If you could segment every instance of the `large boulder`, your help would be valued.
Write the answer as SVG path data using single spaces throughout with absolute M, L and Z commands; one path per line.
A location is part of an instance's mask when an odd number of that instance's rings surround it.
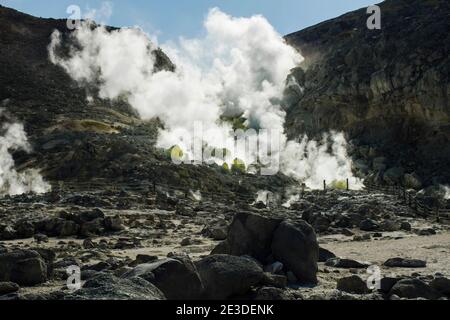
M 439 299 L 442 296 L 439 292 L 421 280 L 415 278 L 413 279 L 404 279 L 397 282 L 390 291 L 390 295 L 396 295 L 402 298 L 412 299 L 423 298 L 431 300 Z
M 203 291 L 203 284 L 195 266 L 188 257 L 173 257 L 175 258 L 166 259 L 152 263 L 138 265 L 133 269 L 122 276 L 126 278 L 134 277 L 138 276 L 152 283 L 163 292 L 166 297 L 170 300 L 197 299 L 201 298 Z
M 319 248 L 314 230 L 309 224 L 304 221 L 301 221 L 295 225 L 293 225 L 287 222 L 282 222 L 278 227 L 274 233 L 272 245 L 272 253 L 274 258 L 278 261 L 282 262 L 286 268 L 294 273 L 300 283 L 317 283 L 317 276 L 316 276 L 318 269 L 317 263 L 319 258 Z
M 30 250 L 17 250 L 10 252 L 0 254 L 0 282 L 4 281 L 8 282 L 9 281 L 25 286 L 31 286 L 43 283 L 47 281 L 47 266 L 43 258 L 39 254 L 38 252 Z
M 126 279 L 118 278 L 111 274 L 105 273 L 100 273 L 100 274 L 90 279 L 84 284 L 83 288 L 65 297 L 66 300 L 164 300 L 166 299 L 163 293 L 155 286 L 149 282 L 139 277 L 131 277 Z
M 249 213 L 237 213 L 229 229 L 228 236 L 225 244 L 221 244 L 221 249 L 220 253 L 238 256 L 247 255 L 251 256 L 262 262 L 266 262 L 267 258 L 271 255 L 271 245 L 274 232 L 281 222 L 279 219 L 267 218 L 257 215 Z
M 262 268 L 251 257 L 240 257 L 228 255 L 211 255 L 197 262 L 196 265 L 201 278 L 205 286 L 205 298 L 215 300 L 224 300 L 232 297 L 246 294 L 251 288 L 260 284 L 265 280 L 265 275 Z

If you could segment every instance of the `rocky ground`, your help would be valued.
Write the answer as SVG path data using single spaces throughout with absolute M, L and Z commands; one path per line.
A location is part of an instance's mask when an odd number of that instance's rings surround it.
M 124 190 L 117 192 L 106 190 L 99 192 L 72 192 L 48 194 L 43 196 L 24 196 L 1 199 L 0 222 L 0 299 L 290 299 L 445 299 L 450 294 L 450 235 L 448 225 L 419 217 L 396 197 L 362 191 L 307 192 L 289 208 L 258 202 L 245 204 L 232 199 L 181 197 L 162 190 L 155 193 L 136 193 Z M 80 266 L 83 289 L 74 292 L 67 288 L 67 268 L 71 266 Z M 381 269 L 381 290 L 368 290 L 366 280 L 370 275 L 366 269 L 374 264 Z

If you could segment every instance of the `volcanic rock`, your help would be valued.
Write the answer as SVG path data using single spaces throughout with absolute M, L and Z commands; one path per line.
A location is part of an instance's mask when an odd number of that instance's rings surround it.
M 251 288 L 263 282 L 265 276 L 261 267 L 252 259 L 245 257 L 240 257 L 228 255 L 214 255 L 204 258 L 196 263 L 197 268 L 205 287 L 205 298 L 209 299 L 218 300 L 228 299 L 234 296 L 246 294 Z
M 423 298 L 431 300 L 438 299 L 442 296 L 440 293 L 421 280 L 415 278 L 413 279 L 405 279 L 401 280 L 394 285 L 390 292 L 391 295 L 396 295 L 402 298 L 413 299 L 419 298 Z
M 426 261 L 414 259 L 394 258 L 387 260 L 384 264 L 384 266 L 390 267 L 407 268 L 425 268 L 426 266 Z
M 366 294 L 370 292 L 368 288 L 367 283 L 360 278 L 360 277 L 356 275 L 351 276 L 339 279 L 337 283 L 337 289 L 348 293 L 357 294 Z
M 314 230 L 309 224 L 304 221 L 300 221 L 295 226 L 287 222 L 282 222 L 276 230 L 273 237 L 272 248 L 273 257 L 278 261 L 282 262 L 286 268 L 294 273 L 298 280 L 302 283 L 317 283 L 317 279 L 316 274 L 318 270 L 317 264 L 319 257 L 319 248 Z
M 0 254 L 0 281 L 10 281 L 25 286 L 31 286 L 43 283 L 47 281 L 47 266 L 44 260 L 36 251 L 26 250 L 17 250 L 11 252 Z
M 138 276 L 152 283 L 163 292 L 168 299 L 173 300 L 199 299 L 203 292 L 203 285 L 196 268 L 189 258 L 185 257 L 175 257 L 163 260 L 148 264 L 142 264 L 137 266 L 132 270 L 124 274 L 123 277 L 128 278 Z

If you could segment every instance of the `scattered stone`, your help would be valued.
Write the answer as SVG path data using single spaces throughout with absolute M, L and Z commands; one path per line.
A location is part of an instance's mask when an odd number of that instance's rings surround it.
M 390 292 L 391 295 L 396 295 L 402 298 L 412 299 L 423 298 L 431 300 L 435 300 L 440 298 L 441 294 L 430 286 L 421 280 L 415 278 L 413 279 L 404 279 L 397 282 L 393 287 Z
M 190 238 L 186 238 L 181 241 L 181 246 L 188 246 L 192 244 L 192 242 Z
M 383 277 L 380 281 L 380 285 L 378 290 L 384 293 L 389 293 L 394 285 L 399 281 L 402 279 L 397 277 L 396 278 L 392 277 Z
M 318 262 L 325 262 L 332 258 L 335 258 L 336 256 L 335 254 L 328 250 L 321 247 L 319 247 L 319 258 Z
M 359 228 L 363 231 L 367 231 L 369 232 L 378 230 L 379 226 L 376 222 L 371 219 L 366 219 L 360 222 Z
M 196 263 L 197 268 L 205 287 L 205 298 L 209 299 L 218 300 L 228 299 L 234 296 L 246 294 L 251 288 L 261 283 L 266 278 L 262 269 L 253 259 L 245 257 L 240 257 L 228 255 L 213 255 L 205 258 Z
M 371 235 L 369 234 L 363 234 L 361 235 L 356 235 L 353 237 L 353 241 L 358 242 L 367 241 L 371 240 Z
M 124 230 L 125 229 L 122 218 L 118 215 L 117 215 L 113 217 L 106 217 L 104 221 L 105 226 L 107 230 L 115 232 L 119 232 Z
M 406 222 L 402 222 L 400 228 L 402 230 L 410 232 L 412 229 L 412 227 L 410 223 Z
M 157 261 L 158 259 L 158 257 L 157 256 L 153 256 L 142 254 L 138 254 L 140 255 L 137 255 L 135 260 L 129 264 L 132 267 L 136 267 L 137 265 L 144 264 L 152 263 Z
M 101 273 L 96 276 L 88 280 L 81 289 L 72 294 L 67 295 L 64 299 L 67 300 L 164 300 L 166 299 L 164 295 L 159 289 L 149 282 L 139 277 L 135 277 L 124 279 L 115 277 L 114 275 L 106 273 Z
M 47 243 L 49 240 L 48 236 L 47 236 L 43 234 L 36 234 L 35 236 L 34 234 L 34 239 L 35 239 L 37 243 Z
M 85 239 L 82 244 L 84 249 L 94 249 L 96 246 L 92 239 Z
M 387 220 L 383 221 L 380 225 L 380 229 L 383 231 L 389 232 L 393 232 L 401 230 L 401 224 L 396 221 L 387 219 L 389 220 Z
M 384 264 L 384 266 L 388 267 L 409 268 L 425 268 L 426 266 L 426 261 L 414 259 L 394 258 L 387 260 Z
M 20 288 L 16 283 L 10 282 L 0 282 L 0 296 L 9 294 L 17 292 Z
M 202 230 L 202 235 L 206 237 L 212 238 L 214 240 L 218 241 L 222 241 L 227 239 L 228 231 L 228 223 L 224 220 L 219 220 L 209 225 Z
M 368 288 L 367 283 L 360 278 L 360 277 L 356 275 L 351 276 L 339 279 L 337 283 L 337 289 L 348 293 L 357 294 L 367 294 L 371 291 Z
M 18 239 L 25 239 L 33 237 L 35 230 L 33 223 L 32 223 L 28 221 L 21 221 L 16 224 L 14 228 L 16 231 L 15 237 Z
M 450 279 L 443 277 L 436 277 L 430 284 L 431 287 L 444 295 L 449 296 L 450 296 Z
M 182 257 L 178 256 L 148 264 L 143 264 L 139 265 L 130 271 L 124 274 L 123 278 L 128 278 L 138 276 L 152 283 L 162 291 L 169 300 L 176 300 L 197 299 L 201 298 L 203 291 L 203 284 L 195 266 L 188 257 Z
M 16 251 L 0 254 L 0 281 L 5 282 L 9 282 L 9 281 L 25 286 L 31 286 L 43 283 L 47 281 L 47 266 L 44 260 L 36 251 L 28 250 L 16 250 Z
M 424 229 L 418 230 L 417 234 L 420 236 L 427 236 L 436 235 L 436 231 L 435 230 L 431 228 L 426 228 L 428 229 Z
M 337 258 L 333 258 L 326 261 L 325 265 L 329 267 L 340 268 L 349 269 L 353 268 L 357 269 L 366 268 L 370 266 L 370 264 L 368 263 L 361 262 L 350 259 Z

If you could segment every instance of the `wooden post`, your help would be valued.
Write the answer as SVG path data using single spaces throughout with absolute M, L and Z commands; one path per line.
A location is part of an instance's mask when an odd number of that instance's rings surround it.
M 350 189 L 349 180 L 347 177 L 346 182 L 346 186 L 348 192 Z
M 326 184 L 326 180 L 323 181 L 324 191 L 328 190 L 327 189 Z

